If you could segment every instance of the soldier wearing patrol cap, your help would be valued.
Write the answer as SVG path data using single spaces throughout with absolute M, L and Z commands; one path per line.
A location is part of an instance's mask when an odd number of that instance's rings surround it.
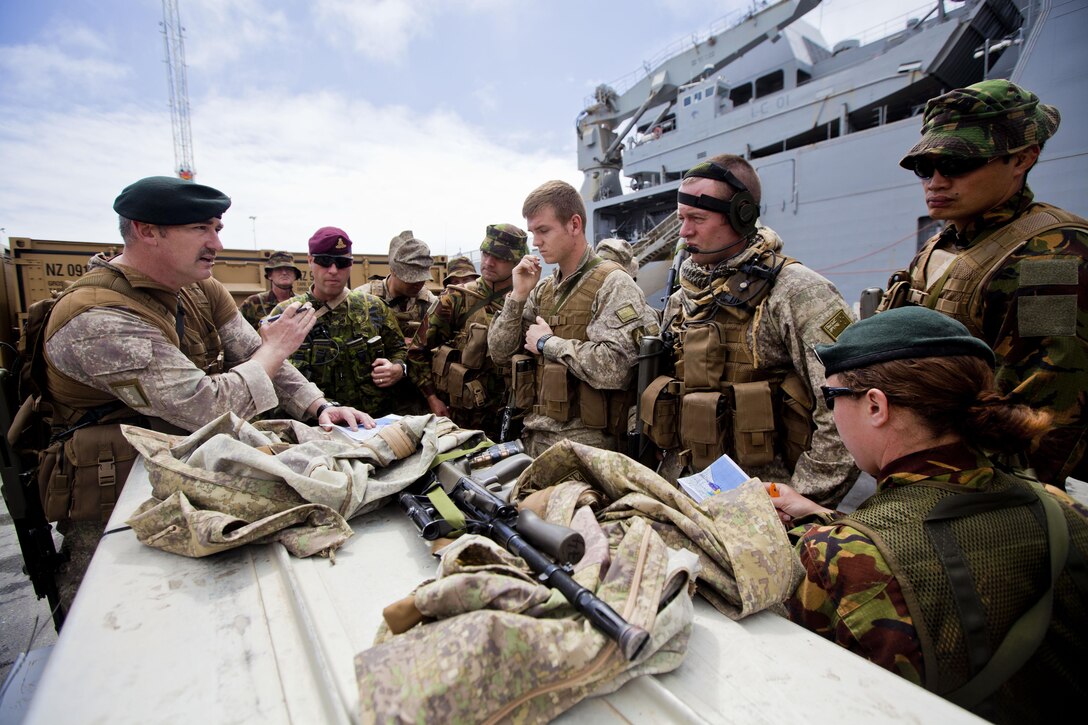
M 59 525 L 72 556 L 60 578 L 62 604 L 67 608 L 136 455 L 119 430 L 122 422 L 174 433 L 190 433 L 227 412 L 249 419 L 278 405 L 297 419 L 317 418 L 323 426 L 336 422 L 373 425 L 368 415 L 329 403 L 317 387 L 286 362 L 314 323 L 314 312 L 293 306 L 259 336 L 242 317 L 227 289 L 212 277 L 212 267 L 220 249 L 221 218 L 232 200 L 216 189 L 175 178 L 158 176 L 142 179 L 124 189 L 114 203 L 124 241 L 124 253 L 110 259 L 101 253 L 90 260 L 86 274 L 56 300 L 37 339 L 28 341 L 30 353 L 44 362 L 40 410 L 53 430 L 53 440 L 43 453 L 38 475 L 47 517 Z
M 680 287 L 664 306 L 662 327 L 672 334 L 676 364 L 675 377 L 661 376 L 641 397 L 640 414 L 654 442 L 667 451 L 663 472 L 670 479 L 687 469 L 701 471 L 726 452 L 750 475 L 769 481 L 790 481 L 807 495 L 824 502 L 839 501 L 856 479 L 858 472 L 835 430 L 830 414 L 817 395 L 824 378 L 822 366 L 812 350 L 813 344 L 833 342 L 854 317 L 839 292 L 828 280 L 782 253 L 783 242 L 773 230 L 758 223 L 761 188 L 757 173 L 745 159 L 726 153 L 689 169 L 678 191 L 679 233 L 691 255 L 680 268 Z
M 406 352 L 403 336 L 393 313 L 383 301 L 374 295 L 350 290 L 348 284 L 353 263 L 351 238 L 341 229 L 329 226 L 318 229 L 309 240 L 309 260 L 313 283 L 306 293 L 280 303 L 272 313 L 279 314 L 292 305 L 308 304 L 316 310 L 316 324 L 289 360 L 331 397 L 379 416 L 398 411 L 399 405 L 394 390 L 407 373 Z
M 988 80 L 930 99 L 923 114 L 922 138 L 899 163 L 919 176 L 931 218 L 945 221 L 947 226 L 924 245 L 907 270 L 892 275 L 883 308 L 920 304 L 957 319 L 992 348 L 997 357 L 996 382 L 1008 400 L 1051 412 L 1054 425 L 1025 456 L 1003 458 L 1005 465 L 1032 469 L 1041 481 L 1063 487 L 1067 476 L 1088 480 L 1088 422 L 1086 418 L 1088 363 L 1088 220 L 1036 200 L 1026 180 L 1046 141 L 1057 131 L 1060 121 L 1059 109 L 1042 103 L 1035 94 L 1006 80 Z
M 405 336 L 405 343 L 410 344 L 412 337 L 437 297 L 424 285 L 433 279 L 431 272 L 433 259 L 426 243 L 414 237 L 412 231 L 404 231 L 391 240 L 388 255 L 391 272 L 384 280 L 367 282 L 356 289 L 379 297 L 393 310 Z
M 413 380 L 425 397 L 432 413 L 449 417 L 462 427 L 483 430 L 497 442 L 502 410 L 507 401 L 510 381 L 510 367 L 497 365 L 489 358 L 487 347 L 487 330 L 511 290 L 511 270 L 528 252 L 526 232 L 511 224 L 488 225 L 480 248 L 482 277 L 466 284 L 447 288 L 418 329 L 409 350 L 410 372 Z
M 447 268 L 447 273 L 443 280 L 444 287 L 448 289 L 452 285 L 465 285 L 479 278 L 480 276 L 473 263 L 469 258 L 463 256 L 459 256 L 449 260 Z
M 264 269 L 264 276 L 269 282 L 269 289 L 265 292 L 252 295 L 246 298 L 239 308 L 243 316 L 255 329 L 259 329 L 259 320 L 271 314 L 276 305 L 294 296 L 294 283 L 302 276 L 295 264 L 293 256 L 289 252 L 279 251 L 270 255 Z

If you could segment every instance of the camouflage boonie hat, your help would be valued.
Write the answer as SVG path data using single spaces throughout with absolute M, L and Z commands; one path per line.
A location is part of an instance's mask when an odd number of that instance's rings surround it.
M 927 102 L 921 132 L 923 137 L 899 163 L 903 168 L 912 169 L 914 157 L 928 154 L 972 158 L 994 158 L 1014 153 L 1035 144 L 1041 144 L 1055 134 L 1060 122 L 1060 113 L 1056 107 L 1042 104 L 1035 94 L 1006 80 L 988 80 L 946 93 Z
M 632 245 L 625 240 L 613 238 L 598 241 L 595 251 L 600 257 L 617 262 L 633 277 L 637 277 L 639 267 L 638 263 L 634 258 Z
M 273 270 L 280 268 L 289 268 L 293 270 L 295 274 L 295 279 L 298 280 L 301 276 L 301 272 L 295 265 L 293 255 L 287 252 L 275 252 L 269 256 L 267 263 L 264 267 L 264 274 L 267 278 Z
M 485 237 L 480 247 L 481 251 L 503 260 L 517 262 L 528 253 L 527 233 L 515 225 L 503 223 L 487 226 Z
M 449 286 L 451 279 L 457 278 L 468 277 L 479 278 L 480 276 L 471 260 L 466 257 L 460 256 L 449 261 L 446 275 L 443 279 L 443 284 Z
M 400 281 L 410 284 L 428 281 L 432 280 L 431 269 L 433 261 L 429 248 L 425 242 L 414 237 L 412 231 L 403 231 L 391 240 L 389 250 L 390 267 L 393 273 Z

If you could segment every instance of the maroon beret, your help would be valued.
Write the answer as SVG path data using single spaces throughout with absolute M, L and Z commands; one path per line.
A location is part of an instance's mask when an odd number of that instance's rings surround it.
M 350 256 L 352 243 L 347 233 L 340 229 L 332 226 L 319 228 L 309 240 L 309 254 L 316 255 Z

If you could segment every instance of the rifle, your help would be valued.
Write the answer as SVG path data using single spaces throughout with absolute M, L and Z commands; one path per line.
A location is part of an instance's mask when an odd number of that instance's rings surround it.
M 570 574 L 571 565 L 583 557 L 585 545 L 581 535 L 570 529 L 543 521 L 531 511 L 518 509 L 490 491 L 488 482 L 475 480 L 451 461 L 440 463 L 436 472 L 422 479 L 423 494 L 400 493 L 398 502 L 426 540 L 433 540 L 462 531 L 486 536 L 525 561 L 542 582 L 560 591 L 571 605 L 595 627 L 616 642 L 626 659 L 633 660 L 650 637 L 645 630 L 626 621 L 605 602 L 573 579 Z M 531 459 L 523 455 L 505 459 L 491 469 L 492 474 L 500 473 Z M 448 509 L 450 503 L 457 508 L 455 512 Z M 499 480 L 492 475 L 492 484 Z
M 503 411 L 499 435 L 499 442 L 504 443 L 519 438 L 521 433 L 520 425 L 517 421 L 516 386 L 520 376 L 532 371 L 533 360 L 526 358 L 514 360 L 507 403 Z
M 24 561 L 23 570 L 30 580 L 37 598 L 47 598 L 52 614 L 55 627 L 59 632 L 66 614 L 62 611 L 55 575 L 66 557 L 56 551 L 52 535 L 52 528 L 45 515 L 36 483 L 36 461 L 30 463 L 30 454 L 16 449 L 28 413 L 35 415 L 25 406 L 13 417 L 18 376 L 5 369 L 0 370 L 0 427 L 5 433 L 0 440 L 0 488 L 14 527 Z

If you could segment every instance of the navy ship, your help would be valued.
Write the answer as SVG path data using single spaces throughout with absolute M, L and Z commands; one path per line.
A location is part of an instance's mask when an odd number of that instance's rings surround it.
M 918 138 L 925 101 L 946 91 L 988 78 L 1008 78 L 1060 109 L 1063 122 L 1028 178 L 1037 198 L 1081 214 L 1088 213 L 1088 54 L 1083 38 L 1088 28 L 1088 3 L 1084 0 L 941 0 L 905 17 L 898 31 L 870 42 L 848 39 L 828 48 L 819 31 L 800 18 L 819 5 L 819 0 L 781 0 L 710 28 L 618 83 L 599 86 L 577 118 L 578 163 L 585 176 L 581 191 L 588 208 L 587 232 L 591 241 L 615 236 L 631 241 L 642 268 L 638 279 L 651 303 L 660 307 L 665 275 L 678 235 L 675 196 L 682 174 L 699 162 L 722 152 L 742 155 L 750 160 L 762 179 L 761 220 L 784 238 L 784 251 L 832 280 L 850 303 L 856 303 L 863 289 L 883 286 L 891 272 L 906 267 L 922 242 L 934 232 L 917 178 L 897 163 Z

